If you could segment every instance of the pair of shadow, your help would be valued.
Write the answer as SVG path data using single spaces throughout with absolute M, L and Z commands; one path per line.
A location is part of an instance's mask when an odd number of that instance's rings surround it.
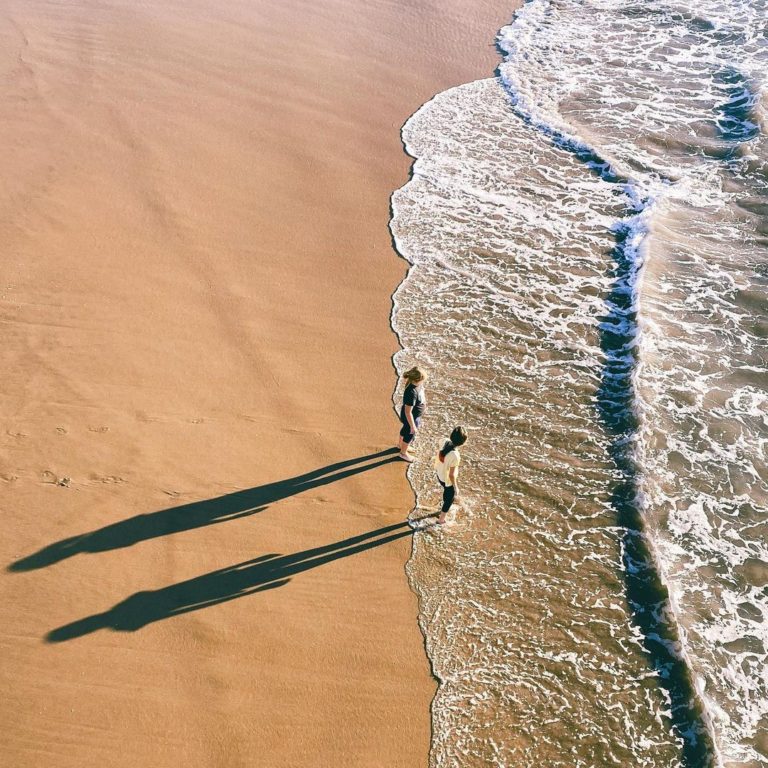
M 339 541 L 287 555 L 270 554 L 157 590 L 136 593 L 105 612 L 87 617 L 54 630 L 46 635 L 47 642 L 62 642 L 105 628 L 123 631 L 134 631 L 153 622 L 287 584 L 294 575 L 343 557 L 350 556 L 412 534 L 406 521 Z M 58 541 L 7 566 L 9 571 L 18 572 L 44 568 L 80 553 L 93 553 L 125 548 L 142 541 L 249 516 L 265 510 L 269 505 L 294 495 L 374 469 L 398 460 L 395 448 L 335 463 L 289 479 L 218 497 L 138 516 L 80 535 Z

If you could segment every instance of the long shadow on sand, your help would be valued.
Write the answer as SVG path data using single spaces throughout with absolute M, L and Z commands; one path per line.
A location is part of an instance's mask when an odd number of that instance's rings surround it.
M 413 534 L 407 522 L 401 522 L 329 544 L 287 555 L 269 554 L 157 590 L 138 592 L 105 612 L 89 616 L 49 632 L 45 638 L 48 643 L 58 643 L 78 638 L 104 628 L 126 632 L 135 631 L 151 623 L 286 585 L 296 575 L 338 559 L 351 556 Z
M 246 517 L 262 511 L 269 505 L 286 498 L 381 466 L 397 460 L 395 448 L 338 462 L 292 478 L 233 493 L 213 499 L 188 504 L 130 518 L 90 532 L 58 541 L 9 565 L 7 570 L 17 572 L 44 568 L 80 553 L 94 553 L 129 547 L 139 542 L 197 528 Z

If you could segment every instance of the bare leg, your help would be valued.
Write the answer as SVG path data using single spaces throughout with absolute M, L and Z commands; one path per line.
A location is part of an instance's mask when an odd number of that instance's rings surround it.
M 410 463 L 414 461 L 414 457 L 411 456 L 408 452 L 409 444 L 404 441 L 401 437 L 398 443 L 399 454 L 399 458 L 400 458 Z

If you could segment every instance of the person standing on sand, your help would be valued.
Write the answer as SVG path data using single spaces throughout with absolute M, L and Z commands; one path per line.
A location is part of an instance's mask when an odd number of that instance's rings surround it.
M 403 425 L 398 444 L 399 458 L 409 463 L 415 460 L 408 452 L 419 428 L 420 420 L 426 406 L 426 400 L 424 391 L 425 375 L 418 367 L 414 367 L 402 374 L 407 383 L 403 395 L 403 402 L 400 412 L 400 419 Z
M 466 442 L 467 438 L 466 430 L 460 426 L 456 426 L 450 436 L 438 453 L 435 462 L 438 481 L 443 488 L 443 501 L 437 524 L 445 524 L 447 513 L 460 492 L 457 483 L 461 458 L 458 448 Z

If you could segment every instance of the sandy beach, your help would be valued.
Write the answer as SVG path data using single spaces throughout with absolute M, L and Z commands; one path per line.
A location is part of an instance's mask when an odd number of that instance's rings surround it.
M 412 112 L 439 90 L 491 74 L 496 64 L 493 35 L 511 16 L 513 3 L 407 2 L 257 2 L 67 3 L 9 0 L 0 15 L 0 55 L 3 182 L 0 212 L 4 257 L 2 301 L 2 506 L 0 636 L 2 762 L 15 766 L 425 766 L 428 759 L 433 684 L 404 567 L 412 542 L 404 520 L 413 502 L 403 466 L 389 452 L 399 428 L 390 407 L 396 339 L 389 329 L 390 296 L 405 272 L 388 236 L 389 196 L 409 175 L 398 129 Z

